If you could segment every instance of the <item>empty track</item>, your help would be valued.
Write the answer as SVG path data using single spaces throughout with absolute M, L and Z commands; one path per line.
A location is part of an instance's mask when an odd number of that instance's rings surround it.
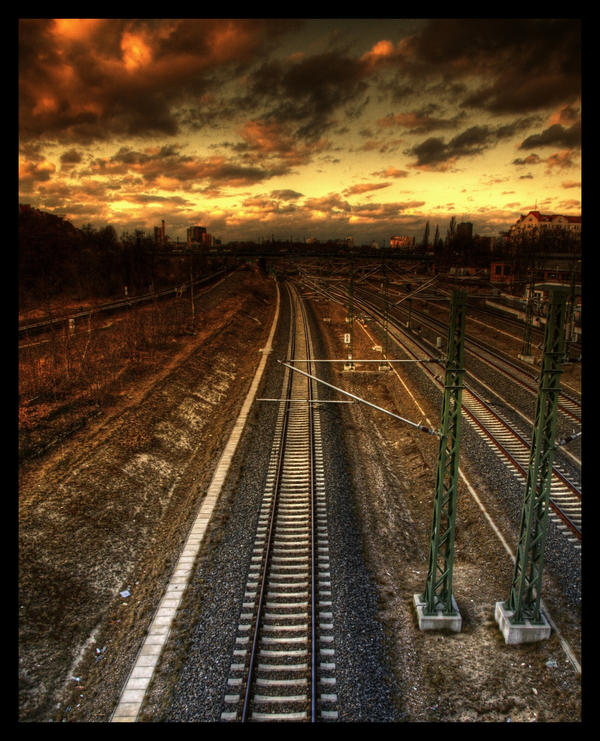
M 279 411 L 245 592 L 221 715 L 222 721 L 317 721 L 337 719 L 330 574 L 323 464 L 319 415 L 312 405 L 318 394 L 314 382 L 301 375 L 286 369 Z M 311 342 L 304 307 L 294 288 L 288 287 L 292 309 L 288 357 L 310 368 Z
M 501 458 L 512 472 L 521 479 L 526 479 L 531 449 L 531 443 L 507 420 L 470 387 L 465 386 L 463 393 L 463 413 L 468 421 Z M 582 539 L 582 496 L 580 483 L 571 479 L 555 463 L 553 467 L 550 491 L 550 517 L 570 541 L 579 549 Z M 439 354 L 439 350 L 433 351 L 424 341 L 408 335 L 401 321 L 389 315 L 387 319 L 389 335 L 408 357 L 416 360 L 424 355 L 429 358 Z M 355 292 L 353 299 L 356 308 L 373 317 L 382 324 L 384 317 L 382 308 L 364 295 L 359 298 Z M 442 363 L 428 362 L 420 366 L 438 388 L 443 389 L 444 368 Z M 345 294 L 330 295 L 330 299 L 343 303 Z

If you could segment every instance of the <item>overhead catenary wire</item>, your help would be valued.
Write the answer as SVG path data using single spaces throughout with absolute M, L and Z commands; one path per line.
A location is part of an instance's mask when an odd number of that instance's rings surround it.
M 442 436 L 440 432 L 429 427 L 424 426 L 420 423 L 416 423 L 392 412 L 376 405 L 351 393 L 333 385 L 319 378 L 289 364 L 283 361 L 279 360 L 277 362 L 292 370 L 327 386 L 366 405 L 378 410 L 424 432 L 438 437 Z

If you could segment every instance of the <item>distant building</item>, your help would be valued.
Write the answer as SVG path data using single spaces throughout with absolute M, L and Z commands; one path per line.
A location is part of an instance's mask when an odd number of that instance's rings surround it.
M 503 261 L 499 262 L 492 262 L 490 265 L 490 271 L 489 278 L 491 283 L 511 283 L 514 279 L 514 267 L 511 261 Z
M 415 243 L 415 237 L 403 236 L 392 236 L 390 239 L 390 248 L 405 248 L 414 247 Z
M 496 237 L 490 236 L 484 236 L 476 235 L 475 240 L 476 245 L 481 249 L 489 252 L 493 252 L 496 244 Z
M 571 255 L 563 253 L 545 255 L 536 259 L 532 270 L 516 258 L 492 261 L 490 265 L 490 283 L 518 283 L 529 284 L 532 279 L 537 282 L 546 283 L 551 282 L 569 286 L 575 283 L 580 285 L 582 278 L 582 260 L 576 255 Z
M 198 243 L 202 243 L 203 237 L 206 233 L 206 228 L 201 226 L 192 226 L 187 229 L 187 239 L 188 245 L 193 242 Z
M 213 239 L 212 235 L 208 233 L 206 227 L 200 226 L 192 226 L 187 229 L 187 243 L 189 248 L 192 244 L 199 244 L 210 247 L 213 245 Z
M 163 219 L 160 227 L 156 226 L 154 228 L 154 239 L 156 244 L 160 245 L 164 245 L 166 240 L 165 229 L 165 222 Z
M 543 214 L 536 210 L 534 210 L 525 215 L 521 215 L 517 222 L 513 225 L 509 231 L 509 238 L 514 239 L 518 239 L 527 236 L 538 236 L 556 234 L 563 232 L 576 238 L 581 238 L 581 216 L 570 216 L 555 214 Z
M 456 230 L 456 236 L 461 239 L 471 240 L 473 237 L 473 223 L 469 222 L 458 223 Z

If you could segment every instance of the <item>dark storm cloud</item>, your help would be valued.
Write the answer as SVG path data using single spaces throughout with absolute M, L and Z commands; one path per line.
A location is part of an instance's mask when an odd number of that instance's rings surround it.
M 339 44 L 322 53 L 298 55 L 285 59 L 269 59 L 269 55 L 287 33 L 297 28 L 301 21 L 282 19 L 156 19 L 152 20 L 86 19 L 82 22 L 23 19 L 19 25 L 20 134 L 23 140 L 44 138 L 83 143 L 136 135 L 177 135 L 184 125 L 200 129 L 244 111 L 293 128 L 294 135 L 307 141 L 319 138 L 343 117 L 358 117 L 368 102 L 368 83 L 376 78 L 394 100 L 431 91 L 465 107 L 482 108 L 492 112 L 528 111 L 578 97 L 580 85 L 579 23 L 577 19 L 434 19 L 397 47 L 386 41 L 383 48 L 358 57 Z M 423 133 L 451 122 L 421 115 Z M 245 95 L 235 97 L 228 87 L 229 81 L 245 79 Z M 474 81 L 481 78 L 486 82 L 475 87 Z
M 64 152 L 60 155 L 61 171 L 68 171 L 72 170 L 75 166 L 81 164 L 84 158 L 82 152 L 76 149 L 72 148 Z
M 434 166 L 450 162 L 462 157 L 479 154 L 497 143 L 499 139 L 505 138 L 513 133 L 518 124 L 511 126 L 505 126 L 494 128 L 487 126 L 472 126 L 454 137 L 447 142 L 443 139 L 438 137 L 431 137 L 411 148 L 405 153 L 418 157 L 414 166 Z
M 289 189 L 281 189 L 272 191 L 270 195 L 274 198 L 284 200 L 295 200 L 299 198 L 303 197 L 303 194 L 293 190 Z
M 510 138 L 529 127 L 536 119 L 532 117 L 522 117 L 512 122 L 493 127 L 486 125 L 475 125 L 458 134 L 447 142 L 439 137 L 431 137 L 409 149 L 404 153 L 418 157 L 414 166 L 437 166 L 452 162 L 459 158 L 479 154 L 497 145 L 501 140 Z
M 205 157 L 194 157 L 182 154 L 177 146 L 166 146 L 158 148 L 149 148 L 143 151 L 122 147 L 109 158 L 95 158 L 86 170 L 80 173 L 83 176 L 104 176 L 123 180 L 127 185 L 133 177 L 139 182 L 143 181 L 146 186 L 161 182 L 161 187 L 168 189 L 184 188 L 188 190 L 202 183 L 207 183 L 211 186 L 248 186 L 274 177 L 286 171 L 286 166 L 276 163 L 271 166 L 245 165 L 221 156 Z
M 529 136 L 520 145 L 519 149 L 530 149 L 547 146 L 573 148 L 579 147 L 581 143 L 581 126 L 579 122 L 570 127 L 566 128 L 559 124 L 555 124 L 544 130 L 542 133 Z
M 395 85 L 399 99 L 415 92 L 417 80 L 421 90 L 441 77 L 452 89 L 439 88 L 440 93 L 467 108 L 481 108 L 493 113 L 522 113 L 537 110 L 578 98 L 581 93 L 581 24 L 579 19 L 458 19 L 432 19 L 407 45 L 408 54 L 400 61 Z M 474 87 L 473 82 L 479 78 L 485 81 Z
M 243 71 L 255 60 L 262 59 L 284 34 L 297 26 L 295 21 L 268 19 L 219 20 L 215 19 L 154 20 L 94 19 L 55 21 L 51 20 L 21 19 L 19 26 L 19 96 L 20 134 L 24 140 L 42 137 L 77 142 L 84 142 L 136 135 L 174 135 L 180 130 L 179 107 L 185 100 L 188 117 L 192 117 L 195 106 L 206 109 L 205 97 L 209 91 L 219 91 L 226 80 Z
M 345 108 L 345 115 L 351 117 L 356 116 L 367 102 L 365 96 L 368 86 L 365 79 L 366 67 L 364 63 L 341 52 L 330 51 L 325 53 L 286 61 L 276 60 L 263 64 L 250 75 L 248 94 L 237 102 L 243 108 L 253 108 L 258 104 L 265 108 L 265 118 L 275 120 L 281 123 L 292 123 L 295 127 L 295 136 L 309 140 L 319 137 L 334 124 L 333 115 Z
M 457 128 L 460 123 L 466 118 L 466 113 L 462 111 L 450 118 L 445 118 L 434 115 L 439 107 L 434 104 L 430 104 L 420 109 L 411 112 L 391 113 L 377 121 L 379 128 L 394 127 L 401 127 L 415 134 L 422 134 L 441 129 L 450 129 Z

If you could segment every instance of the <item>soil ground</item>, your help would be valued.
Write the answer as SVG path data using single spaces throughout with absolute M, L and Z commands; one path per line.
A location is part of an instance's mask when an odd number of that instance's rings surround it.
M 423 592 L 426 576 L 438 447 L 437 439 L 359 403 L 346 411 L 345 432 L 350 450 L 361 451 L 353 460 L 360 520 L 363 524 L 364 552 L 380 591 L 380 617 L 385 625 L 389 651 L 407 721 L 448 722 L 576 722 L 581 720 L 581 679 L 564 653 L 556 634 L 541 643 L 506 646 L 494 618 L 494 603 L 508 596 L 513 563 L 462 481 L 459 490 L 453 590 L 463 621 L 461 633 L 419 631 L 412 595 Z M 409 381 L 406 386 L 394 372 L 373 373 L 374 364 L 357 364 L 354 373 L 337 372 L 338 386 L 411 421 L 424 423 L 423 413 L 438 427 L 440 410 Z M 564 596 L 550 574 L 545 573 L 544 598 L 555 621 L 580 659 L 581 617 Z M 485 507 L 515 551 L 516 536 L 491 488 L 468 459 L 469 453 L 463 449 L 460 464 Z M 346 358 L 342 339 L 347 330 L 344 308 L 329 306 L 316 312 L 330 314 L 330 358 Z M 377 331 L 373 326 L 354 322 L 353 358 L 377 358 Z
M 100 414 L 36 458 L 19 462 L 19 721 L 107 721 L 195 512 L 257 366 L 274 314 L 275 283 L 256 272 L 237 272 L 227 282 L 198 301 L 198 333 L 179 336 L 100 410 Z M 567 661 L 555 634 L 544 643 L 506 647 L 493 618 L 493 603 L 505 597 L 510 573 L 509 558 L 467 492 L 461 491 L 461 511 L 457 530 L 456 595 L 463 619 L 462 633 L 423 633 L 418 630 L 411 597 L 424 587 L 437 441 L 356 404 L 346 410 L 346 430 L 363 528 L 363 549 L 380 594 L 380 618 L 386 629 L 389 655 L 399 687 L 398 699 L 407 721 L 570 722 L 581 720 L 581 680 Z M 340 385 L 408 418 L 415 418 L 415 404 L 395 375 L 359 372 L 339 375 Z M 581 626 L 550 577 L 547 588 L 554 618 L 577 647 Z M 330 357 L 343 357 L 344 318 L 340 306 L 332 308 L 329 329 Z M 501 511 L 474 470 L 471 478 L 500 528 L 510 532 Z M 355 357 L 375 357 L 369 335 L 357 327 Z M 414 389 L 415 398 L 433 421 L 440 413 Z

